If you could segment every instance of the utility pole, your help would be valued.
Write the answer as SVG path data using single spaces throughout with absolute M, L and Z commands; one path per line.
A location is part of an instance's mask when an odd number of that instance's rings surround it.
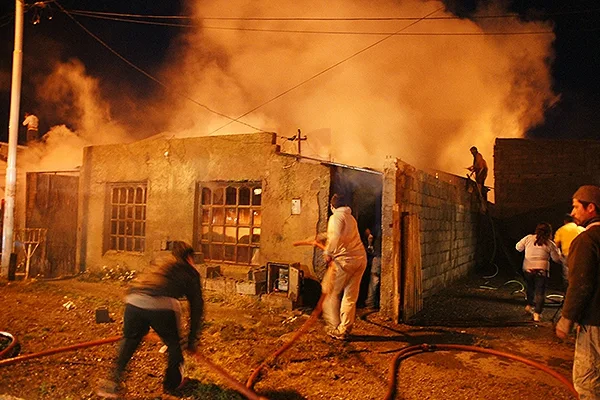
M 300 128 L 299 130 L 298 128 L 298 134 L 296 138 L 297 138 L 298 142 L 298 155 L 301 155 L 301 143 L 303 140 L 307 140 L 307 138 L 306 136 L 302 137 Z
M 19 121 L 19 114 L 22 76 L 22 58 L 24 6 L 24 0 L 15 0 L 15 31 L 12 72 L 10 113 L 9 126 L 8 154 L 7 161 L 5 193 L 5 203 L 2 238 L 2 255 L 0 271 L 0 276 L 7 277 L 9 274 L 10 257 L 13 250 L 14 228 L 14 217 L 16 186 L 16 162 Z

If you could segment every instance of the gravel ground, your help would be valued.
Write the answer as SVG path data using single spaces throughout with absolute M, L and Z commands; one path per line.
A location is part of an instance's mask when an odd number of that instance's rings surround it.
M 394 324 L 380 317 L 378 313 L 360 309 L 353 334 L 348 341 L 337 341 L 324 335 L 322 321 L 318 321 L 292 347 L 262 372 L 254 390 L 270 399 L 383 399 L 387 391 L 392 360 L 401 348 L 416 344 L 462 344 L 501 351 L 529 359 L 549 367 L 568 378 L 572 367 L 573 342 L 561 342 L 554 337 L 550 318 L 559 308 L 547 308 L 542 323 L 532 323 L 530 315 L 524 314 L 523 293 L 514 293 L 520 286 L 505 277 L 486 280 L 474 275 L 426 301 L 426 308 L 407 325 Z M 119 280 L 97 281 L 88 278 L 62 281 L 0 282 L 0 329 L 16 335 L 21 344 L 21 355 L 118 335 L 122 327 L 122 298 L 128 283 Z M 543 371 L 516 361 L 481 353 L 456 351 L 435 351 L 415 355 L 400 362 L 396 399 L 570 399 L 575 398 L 562 383 Z M 309 319 L 310 310 L 284 311 L 270 308 L 254 298 L 208 292 L 204 294 L 207 304 L 206 324 L 202 334 L 201 351 L 204 356 L 225 369 L 233 378 L 244 384 L 254 369 L 289 339 L 300 326 Z M 21 362 L 2 368 L 0 379 L 0 398 L 43 399 L 95 399 L 94 390 L 98 380 L 108 375 L 118 346 L 113 343 Z M 142 344 L 129 366 L 123 399 L 173 399 L 159 392 L 165 364 L 164 355 L 158 352 L 161 343 L 147 341 Z M 195 359 L 187 359 L 186 374 L 193 379 L 187 390 L 178 397 L 189 399 L 240 399 L 245 398 L 228 387 L 220 376 Z M 101 324 L 95 322 L 95 309 L 107 306 L 114 322 Z

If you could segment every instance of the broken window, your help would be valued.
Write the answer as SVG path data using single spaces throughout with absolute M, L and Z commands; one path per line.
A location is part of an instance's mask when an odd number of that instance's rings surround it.
M 110 216 L 108 231 L 107 250 L 125 251 L 132 252 L 145 252 L 145 235 L 147 192 L 147 187 L 146 183 L 127 184 L 113 184 L 109 186 L 110 194 L 110 204 L 109 202 Z
M 250 265 L 254 256 L 258 251 L 260 244 L 262 188 L 260 182 L 207 182 L 199 184 L 199 199 L 197 243 L 196 247 L 201 248 L 205 260 Z

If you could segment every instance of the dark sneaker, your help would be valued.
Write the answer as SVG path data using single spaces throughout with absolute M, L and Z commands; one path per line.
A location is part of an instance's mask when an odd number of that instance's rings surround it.
M 164 389 L 164 393 L 172 395 L 180 396 L 185 394 L 186 390 L 190 388 L 191 379 L 187 377 L 183 377 L 181 383 L 174 389 Z
M 96 395 L 103 398 L 113 399 L 117 399 L 119 397 L 118 392 L 118 384 L 110 380 L 103 379 L 99 381 L 98 386 L 96 390 Z

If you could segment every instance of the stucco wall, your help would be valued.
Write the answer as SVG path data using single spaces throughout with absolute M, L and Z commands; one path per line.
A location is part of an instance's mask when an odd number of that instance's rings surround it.
M 560 203 L 569 202 L 572 195 L 580 185 L 589 184 L 600 184 L 600 141 L 586 140 L 549 140 L 515 139 L 496 139 L 494 150 L 495 192 L 495 203 L 500 215 L 509 216 L 530 210 L 550 206 Z
M 448 286 L 452 282 L 467 275 L 475 265 L 479 205 L 474 199 L 474 194 L 467 192 L 465 178 L 442 173 L 430 174 L 419 170 L 399 160 L 391 159 L 386 161 L 384 172 L 383 215 L 382 225 L 384 229 L 383 244 L 381 302 L 382 311 L 392 317 L 400 306 L 396 303 L 402 299 L 394 299 L 394 293 L 400 290 L 394 287 L 401 279 L 402 273 L 399 269 L 402 263 L 401 244 L 395 242 L 395 237 L 405 241 L 398 232 L 394 233 L 393 225 L 394 204 L 397 209 L 398 219 L 405 213 L 415 214 L 420 218 L 421 277 L 422 297 L 425 298 Z M 399 254 L 398 259 L 394 261 L 393 256 L 395 247 Z
M 260 248 L 260 261 L 299 262 L 304 265 L 312 265 L 314 249 L 303 247 L 293 247 L 292 243 L 315 235 L 323 222 L 323 209 L 326 217 L 327 204 L 322 204 L 322 198 L 327 198 L 330 182 L 328 168 L 318 163 L 279 154 L 272 135 L 267 132 L 253 134 L 202 137 L 179 139 L 149 139 L 129 144 L 95 146 L 84 148 L 84 159 L 80 177 L 78 260 L 84 268 L 92 270 L 119 265 L 128 269 L 143 270 L 161 248 L 161 242 L 168 240 L 185 240 L 191 243 L 194 239 L 196 190 L 198 182 L 221 181 L 262 181 L 262 225 Z M 108 185 L 112 183 L 147 181 L 146 251 L 142 253 L 108 251 L 103 253 L 103 243 Z M 294 197 L 301 200 L 302 210 L 300 215 L 291 215 L 291 201 Z

